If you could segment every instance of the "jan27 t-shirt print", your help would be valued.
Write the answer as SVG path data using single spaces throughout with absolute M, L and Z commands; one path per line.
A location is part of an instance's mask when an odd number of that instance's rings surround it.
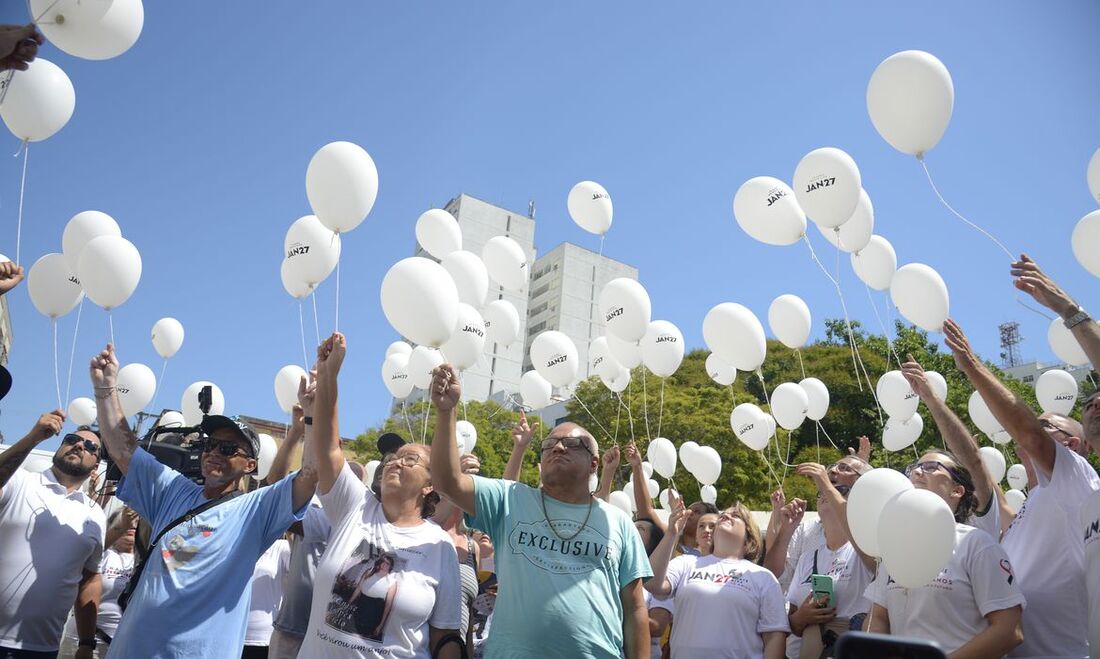
M 400 597 L 400 573 L 405 567 L 405 559 L 398 558 L 394 552 L 384 551 L 365 539 L 351 554 L 342 566 L 335 580 L 326 611 L 325 623 L 334 629 L 378 643 L 384 643 L 385 627 L 397 597 Z

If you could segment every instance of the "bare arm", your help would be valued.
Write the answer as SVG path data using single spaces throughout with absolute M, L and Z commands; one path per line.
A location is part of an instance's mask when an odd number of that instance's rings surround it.
M 631 466 L 634 498 L 637 518 L 645 518 L 654 522 L 662 531 L 667 533 L 668 528 L 658 515 L 653 505 L 640 453 L 633 441 L 625 446 L 624 451 L 626 458 Z
M 1048 476 L 1052 473 L 1056 454 L 1053 442 L 1044 429 L 1039 419 L 1025 402 L 1019 399 L 977 358 L 961 328 L 949 318 L 944 324 L 945 342 L 952 351 L 956 364 L 979 392 L 994 417 L 1029 454 L 1036 468 L 1040 469 Z
M 77 630 L 78 638 L 82 640 L 95 638 L 97 616 L 101 595 L 101 587 L 102 583 L 100 574 L 84 570 L 78 589 L 74 605 L 74 617 Z
M 429 645 L 433 652 L 432 657 L 439 657 L 439 659 L 463 659 L 461 652 L 458 645 L 454 643 L 449 643 L 440 650 L 438 655 L 434 654 L 439 642 L 448 635 L 453 634 L 457 634 L 457 630 L 439 629 L 429 625 Z M 467 647 L 471 657 L 473 648 L 469 640 Z M 472 640 L 472 636 L 468 633 L 467 638 Z
M 434 370 L 430 391 L 433 404 L 437 411 L 436 423 L 432 441 L 431 468 L 433 485 L 439 492 L 450 499 L 463 510 L 470 514 L 476 514 L 476 506 L 473 477 L 462 472 L 457 443 L 456 418 L 456 408 L 461 396 L 461 387 L 456 373 L 450 364 L 443 364 Z
M 616 445 L 607 449 L 603 455 L 601 465 L 601 472 L 598 486 L 595 496 L 605 501 L 609 501 L 610 494 L 612 487 L 615 475 L 620 463 L 620 448 Z
M 629 659 L 648 659 L 650 652 L 650 641 L 649 616 L 645 605 L 642 579 L 636 579 L 622 588 L 620 594 L 623 609 L 624 639 L 624 658 Z
M 953 653 L 949 655 L 951 659 L 980 659 L 986 657 L 1001 657 L 1024 641 L 1022 626 L 1022 607 L 1016 606 L 1011 608 L 994 611 L 985 616 L 989 624 L 987 628 Z
M 1016 288 L 1031 295 L 1036 301 L 1056 313 L 1066 322 L 1082 308 L 1048 276 L 1039 267 L 1027 254 L 1022 254 L 1019 261 L 1011 264 L 1011 271 Z M 1094 370 L 1100 366 L 1100 324 L 1090 318 L 1073 326 L 1070 331 L 1087 356 Z
M 794 473 L 809 477 L 815 482 L 819 492 L 823 497 L 823 503 L 830 506 L 838 518 L 845 536 L 856 551 L 864 565 L 873 572 L 877 567 L 876 559 L 863 552 L 852 536 L 846 513 L 847 501 L 831 483 L 826 470 L 822 465 L 814 463 L 802 463 L 796 469 Z
M 864 631 L 875 633 L 886 634 L 890 634 L 890 623 L 888 611 L 887 609 L 877 604 L 872 604 L 872 608 L 864 624 Z
M 60 410 L 55 410 L 41 416 L 29 433 L 13 445 L 0 454 L 0 493 L 7 484 L 15 472 L 22 464 L 34 448 L 43 441 L 58 434 L 63 426 L 65 417 L 64 413 Z
M 770 494 L 771 512 L 764 537 L 765 555 L 764 566 L 768 568 L 768 556 L 772 555 L 774 564 L 774 556 L 771 551 L 775 547 L 780 527 L 782 524 L 782 509 L 786 504 L 785 494 L 780 486 Z M 770 567 L 769 568 L 777 578 L 780 578 L 782 571 L 782 566 L 778 575 L 774 569 Z
M 672 619 L 672 615 L 667 609 L 658 607 L 648 610 L 650 638 L 660 638 L 671 625 Z
M 137 438 L 132 431 L 122 410 L 117 394 L 116 387 L 119 364 L 113 345 L 108 344 L 105 350 L 92 359 L 90 366 L 90 375 L 94 391 L 100 432 L 104 446 L 123 474 L 127 473 L 130 460 L 138 446 Z
M 328 494 L 345 465 L 345 458 L 341 449 L 338 419 L 338 387 L 337 382 L 339 371 L 346 353 L 346 341 L 343 335 L 335 333 L 319 346 L 316 370 L 317 374 L 315 381 L 313 428 L 311 436 L 315 455 L 318 489 L 319 494 Z M 299 397 L 306 395 L 306 386 L 303 379 L 299 386 Z
M 658 599 L 667 599 L 672 593 L 672 585 L 667 577 L 668 566 L 677 544 L 686 524 L 687 518 L 682 498 L 675 494 L 670 494 L 671 512 L 668 525 L 668 530 L 649 558 L 654 577 L 645 582 L 644 588 Z
M 764 646 L 764 651 L 763 653 L 764 659 L 784 659 L 786 647 L 785 641 L 787 634 L 784 632 L 777 631 L 775 632 L 767 632 L 761 635 Z
M 276 454 L 273 459 L 266 478 L 264 482 L 269 484 L 279 481 L 289 473 L 290 456 L 298 445 L 302 442 L 304 435 L 303 411 L 300 405 L 294 405 L 292 412 L 292 422 L 284 440 L 279 446 Z M 303 453 L 303 460 L 307 457 Z
M 529 424 L 524 411 L 520 409 L 520 418 L 512 431 L 513 447 L 502 477 L 505 480 L 519 481 L 521 476 L 524 455 L 532 439 L 534 431 L 539 421 Z
M 795 497 L 791 502 L 781 508 L 779 514 L 779 524 L 775 531 L 774 544 L 766 549 L 763 566 L 770 571 L 777 579 L 781 579 L 786 569 L 786 560 L 790 541 L 802 521 L 806 507 L 806 502 Z
M 106 531 L 104 544 L 105 548 L 110 548 L 131 529 L 136 529 L 137 516 L 137 512 L 127 506 L 123 508 L 121 514 L 119 514 L 114 524 Z

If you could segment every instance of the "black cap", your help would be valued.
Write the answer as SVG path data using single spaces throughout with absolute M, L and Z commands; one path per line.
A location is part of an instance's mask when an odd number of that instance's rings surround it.
M 241 438 L 245 439 L 251 449 L 253 459 L 257 458 L 260 450 L 260 442 L 256 431 L 246 423 L 237 417 L 228 417 L 220 415 L 208 415 L 203 418 L 200 427 L 207 436 L 212 436 L 215 431 L 226 428 L 230 428 L 236 431 Z
M 0 365 L 0 399 L 3 399 L 11 389 L 13 381 L 10 373 L 4 366 Z
M 383 455 L 395 452 L 407 443 L 400 435 L 392 432 L 386 432 L 379 436 L 377 442 L 378 451 Z

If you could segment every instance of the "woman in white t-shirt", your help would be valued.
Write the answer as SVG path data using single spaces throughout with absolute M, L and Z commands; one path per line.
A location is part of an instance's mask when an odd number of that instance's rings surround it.
M 1001 657 L 1023 641 L 1021 622 L 1024 600 L 1006 554 L 990 534 L 962 523 L 972 512 L 976 502 L 972 477 L 950 452 L 934 451 L 923 455 L 905 470 L 915 488 L 931 491 L 943 498 L 953 510 L 956 521 L 956 543 L 953 555 L 938 577 L 921 588 L 904 588 L 891 579 L 884 564 L 880 565 L 875 581 L 866 591 L 873 605 L 865 626 L 868 631 L 935 640 L 952 656 L 981 657 Z
M 282 602 L 286 575 L 290 558 L 290 545 L 286 539 L 279 539 L 274 542 L 257 561 L 251 583 L 251 602 L 242 655 L 242 659 L 265 659 L 268 655 L 268 649 L 274 629 L 274 617 Z
M 654 575 L 644 586 L 656 598 L 672 598 L 676 610 L 670 646 L 673 659 L 693 657 L 724 657 L 732 659 L 782 659 L 785 651 L 785 638 L 789 629 L 783 594 L 774 575 L 756 563 L 762 550 L 762 536 L 749 510 L 739 503 L 719 514 L 712 536 L 711 554 L 706 556 L 682 555 L 672 559 L 672 554 L 687 521 L 682 499 L 672 494 L 673 508 L 669 523 L 669 531 L 650 559 Z

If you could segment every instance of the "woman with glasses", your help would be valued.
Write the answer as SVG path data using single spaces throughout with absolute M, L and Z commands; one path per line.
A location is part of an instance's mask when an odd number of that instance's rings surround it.
M 962 523 L 972 512 L 976 503 L 972 476 L 951 453 L 944 451 L 928 452 L 904 470 L 914 487 L 936 493 L 951 507 L 956 520 L 956 541 L 953 555 L 938 577 L 921 588 L 904 588 L 890 578 L 884 564 L 880 564 L 875 581 L 866 592 L 873 605 L 864 628 L 869 631 L 936 640 L 953 659 L 968 657 L 1001 657 L 1024 640 L 1021 624 L 1024 600 L 1005 552 L 989 534 Z
M 785 650 L 785 639 L 789 628 L 783 594 L 774 575 L 756 563 L 762 551 L 762 536 L 749 510 L 739 503 L 723 511 L 717 518 L 712 534 L 711 553 L 705 556 L 682 555 L 672 559 L 673 550 L 687 520 L 682 499 L 672 494 L 672 511 L 669 522 L 669 530 L 651 558 L 654 575 L 646 584 L 646 589 L 656 598 L 673 598 L 675 617 L 670 643 L 672 658 L 705 657 L 727 657 L 731 659 L 783 659 Z
M 346 352 L 345 337 L 336 333 L 319 346 L 312 418 L 305 418 L 315 453 L 320 498 L 332 528 L 327 549 L 317 568 L 309 626 L 299 655 L 305 657 L 428 657 L 440 649 L 440 657 L 455 659 L 461 656 L 459 572 L 455 548 L 444 530 L 429 520 L 440 497 L 433 491 L 429 447 L 411 443 L 400 447 L 382 469 L 380 500 L 376 498 L 353 472 L 342 454 L 337 415 L 337 377 Z

